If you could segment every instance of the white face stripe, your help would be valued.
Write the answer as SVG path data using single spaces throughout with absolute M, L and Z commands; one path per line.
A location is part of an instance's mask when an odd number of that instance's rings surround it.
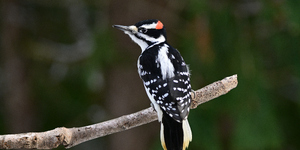
M 156 27 L 157 23 L 153 22 L 152 24 L 145 24 L 141 26 L 140 27 L 148 29 L 156 29 Z
M 175 76 L 174 71 L 175 70 L 173 65 L 167 55 L 168 51 L 168 46 L 166 44 L 162 47 L 161 47 L 158 53 L 158 57 L 157 60 L 160 64 L 161 71 L 162 75 L 162 79 L 171 78 Z

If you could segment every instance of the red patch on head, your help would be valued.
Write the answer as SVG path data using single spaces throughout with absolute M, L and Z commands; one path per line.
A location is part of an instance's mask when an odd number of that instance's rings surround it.
M 163 27 L 163 25 L 161 21 L 158 21 L 156 27 L 156 29 L 162 29 Z

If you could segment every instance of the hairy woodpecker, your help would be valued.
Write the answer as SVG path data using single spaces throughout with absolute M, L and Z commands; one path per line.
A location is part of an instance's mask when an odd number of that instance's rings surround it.
M 159 122 L 161 123 L 161 128 L 160 135 L 162 147 L 166 150 L 184 150 L 188 147 L 189 143 L 192 139 L 192 133 L 187 118 L 189 113 L 191 100 L 191 90 L 189 69 L 178 50 L 169 45 L 166 40 L 166 31 L 164 26 L 161 21 L 154 19 L 141 21 L 132 26 L 114 25 L 112 26 L 123 31 L 136 43 L 141 47 L 142 52 L 138 60 L 137 66 L 140 77 L 143 81 L 146 92 L 153 106 L 157 113 Z

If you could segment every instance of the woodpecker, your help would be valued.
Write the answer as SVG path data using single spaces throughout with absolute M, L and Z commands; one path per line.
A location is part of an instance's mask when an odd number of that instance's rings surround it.
M 167 43 L 166 30 L 162 22 L 156 19 L 151 19 L 138 22 L 134 25 L 127 26 L 119 25 L 113 25 L 113 27 L 121 30 L 131 38 L 135 43 L 139 45 L 142 51 L 137 63 L 138 71 L 139 75 L 142 80 L 147 94 L 158 116 L 158 120 L 161 124 L 160 137 L 162 146 L 164 150 L 184 150 L 188 147 L 189 143 L 192 139 L 192 133 L 187 119 L 188 117 L 191 100 L 191 94 L 190 75 L 188 67 L 178 50 L 177 50 Z

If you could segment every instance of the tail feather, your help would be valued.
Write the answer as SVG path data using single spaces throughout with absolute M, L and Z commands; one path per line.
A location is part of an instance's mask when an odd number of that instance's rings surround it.
M 164 138 L 164 127 L 163 123 L 161 123 L 161 127 L 160 134 L 161 144 L 164 150 L 168 150 L 167 149 Z
M 187 119 L 184 119 L 182 123 L 183 124 L 182 127 L 184 132 L 184 136 L 183 149 L 184 150 L 189 146 L 189 142 L 193 141 L 192 140 L 192 134 L 191 129 L 190 127 Z
M 163 116 L 161 124 L 161 133 L 160 131 L 161 137 L 161 143 L 164 150 L 184 150 L 188 147 L 189 143 L 192 139 L 192 135 L 190 127 L 188 123 L 187 119 L 183 120 L 181 123 L 176 121 L 168 115 L 165 113 L 163 113 Z

